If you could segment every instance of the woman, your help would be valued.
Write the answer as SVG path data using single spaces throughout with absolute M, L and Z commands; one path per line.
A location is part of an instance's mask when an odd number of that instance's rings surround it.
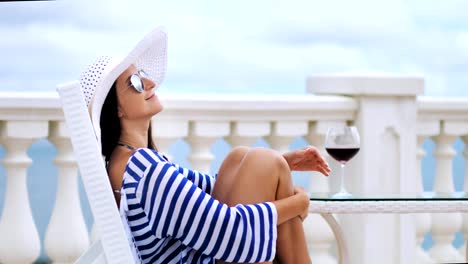
M 216 177 L 212 177 L 180 166 L 171 162 L 153 146 L 151 131 L 151 118 L 163 109 L 154 91 L 163 80 L 166 67 L 166 33 L 158 27 L 149 34 L 122 60 L 114 60 L 109 57 L 101 57 L 82 74 L 81 83 L 90 112 L 96 137 L 101 146 L 116 201 L 129 227 L 140 260 L 144 263 L 189 263 L 258 262 L 271 263 L 275 257 L 282 263 L 310 263 L 301 221 L 307 216 L 309 197 L 302 189 L 293 187 L 290 170 L 316 170 L 328 176 L 330 169 L 315 147 L 309 147 L 286 153 L 282 155 L 273 150 L 260 148 L 236 147 L 225 158 Z

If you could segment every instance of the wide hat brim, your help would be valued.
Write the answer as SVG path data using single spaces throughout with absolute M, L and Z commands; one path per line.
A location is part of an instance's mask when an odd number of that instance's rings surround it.
M 109 68 L 96 85 L 94 96 L 90 103 L 89 107 L 92 123 L 99 147 L 101 147 L 101 140 L 100 117 L 103 105 L 108 93 L 116 79 L 128 68 L 133 64 L 138 69 L 143 69 L 156 84 L 158 87 L 164 79 L 167 65 L 167 33 L 163 27 L 157 27 L 145 36 L 128 54 L 125 58 L 118 60 L 113 59 Z

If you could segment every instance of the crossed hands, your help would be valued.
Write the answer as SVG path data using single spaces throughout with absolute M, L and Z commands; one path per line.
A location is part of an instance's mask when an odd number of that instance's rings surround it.
M 317 148 L 312 146 L 308 146 L 306 147 L 284 153 L 283 156 L 287 162 L 289 166 L 291 171 L 317 171 L 321 173 L 326 176 L 330 175 L 331 170 L 328 164 L 322 156 Z M 294 194 L 299 194 L 305 196 L 308 202 L 309 196 L 305 189 L 301 187 L 294 187 Z M 305 210 L 299 214 L 299 218 L 304 221 L 308 215 L 308 211 L 309 207 L 307 206 Z

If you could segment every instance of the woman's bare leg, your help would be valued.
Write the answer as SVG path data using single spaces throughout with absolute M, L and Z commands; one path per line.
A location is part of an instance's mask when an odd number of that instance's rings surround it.
M 236 147 L 225 159 L 219 171 L 218 177 L 213 192 L 213 196 L 219 200 L 231 206 L 241 203 L 245 204 L 272 201 L 292 196 L 294 192 L 289 167 L 287 163 L 281 155 L 275 151 L 261 148 Z M 277 257 L 281 262 L 286 264 L 293 263 L 295 264 L 310 263 L 310 259 L 307 248 L 302 223 L 298 216 L 284 223 L 278 227 L 277 252 Z

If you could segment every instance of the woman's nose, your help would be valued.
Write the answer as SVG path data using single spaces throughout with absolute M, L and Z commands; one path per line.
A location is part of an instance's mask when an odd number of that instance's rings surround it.
M 145 90 L 150 90 L 156 87 L 156 83 L 152 80 L 148 78 L 142 78 L 142 82 L 143 80 Z

